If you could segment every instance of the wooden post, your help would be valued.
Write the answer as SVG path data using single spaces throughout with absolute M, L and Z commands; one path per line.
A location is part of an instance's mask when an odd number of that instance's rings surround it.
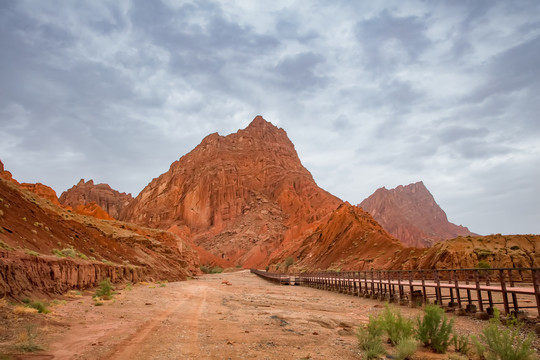
M 517 297 L 515 293 L 513 291 L 512 293 L 512 297 L 514 308 L 516 315 L 519 310 L 518 302 L 517 301 Z M 512 276 L 512 270 L 510 269 L 508 269 L 509 277 L 509 282 L 511 287 L 514 287 L 514 282 Z
M 534 289 L 537 307 L 538 313 L 540 317 L 540 273 L 539 269 L 531 269 L 531 274 L 533 282 Z
M 482 312 L 484 311 L 483 307 L 482 296 L 480 286 L 479 274 L 479 270 L 475 270 L 475 281 L 476 285 L 477 295 L 479 306 L 480 311 Z
M 453 270 L 452 273 L 453 273 L 457 299 L 459 308 L 461 309 L 462 308 L 460 291 L 459 288 L 459 283 L 458 276 L 456 270 Z
M 509 307 L 507 295 L 505 279 L 504 270 L 500 269 L 499 271 L 501 287 L 503 301 L 505 313 L 505 315 L 508 315 L 509 313 Z

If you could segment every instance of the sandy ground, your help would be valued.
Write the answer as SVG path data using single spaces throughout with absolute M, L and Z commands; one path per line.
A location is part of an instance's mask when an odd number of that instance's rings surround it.
M 273 284 L 245 271 L 202 276 L 198 279 L 166 284 L 140 284 L 119 290 L 114 299 L 96 307 L 89 291 L 81 297 L 53 307 L 53 312 L 47 315 L 35 314 L 31 316 L 47 317 L 47 321 L 38 322 L 39 335 L 36 341 L 47 350 L 30 355 L 4 355 L 1 359 L 246 359 L 360 359 L 355 332 L 358 326 L 367 322 L 369 317 L 383 310 L 383 304 L 376 300 L 366 299 L 304 287 Z M 477 333 L 486 322 L 466 317 L 451 316 L 456 319 L 456 329 L 462 333 Z M 446 359 L 448 355 L 437 355 L 421 350 L 415 359 Z M 405 315 L 413 317 L 422 314 L 418 308 L 398 307 Z

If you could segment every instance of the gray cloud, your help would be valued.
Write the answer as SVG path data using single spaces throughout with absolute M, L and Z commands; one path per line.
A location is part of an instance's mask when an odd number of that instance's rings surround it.
M 418 57 L 429 45 L 430 41 L 424 34 L 426 27 L 423 21 L 419 17 L 413 16 L 401 17 L 393 15 L 388 11 L 384 10 L 375 17 L 358 23 L 356 33 L 358 40 L 364 49 L 364 60 L 367 67 L 378 73 L 386 71 L 389 69 L 416 61 Z
M 423 180 L 450 217 L 480 233 L 540 232 L 538 225 L 540 193 L 537 183 L 540 152 L 537 142 L 540 125 L 539 79 L 540 29 L 538 2 L 479 1 L 439 3 L 367 3 L 255 4 L 239 1 L 186 2 L 128 0 L 116 2 L 98 1 L 80 4 L 20 1 L 2 1 L 0 16 L 0 158 L 19 181 L 48 183 L 60 193 L 82 178 L 110 183 L 114 188 L 136 194 L 154 177 L 167 170 L 171 162 L 191 150 L 209 133 L 217 131 L 224 135 L 246 126 L 257 113 L 287 131 L 306 167 L 312 172 L 319 185 L 343 199 L 357 204 L 380 186 L 390 187 Z
M 325 77 L 320 75 L 316 70 L 317 65 L 321 64 L 324 60 L 323 56 L 310 52 L 306 52 L 287 57 L 279 62 L 275 67 L 273 72 L 277 75 L 277 81 L 282 88 L 295 92 L 312 89 L 311 88 L 324 85 L 326 81 Z

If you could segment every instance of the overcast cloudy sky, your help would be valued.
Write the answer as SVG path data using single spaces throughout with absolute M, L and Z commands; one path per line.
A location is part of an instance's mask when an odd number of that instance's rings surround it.
M 247 126 L 257 113 L 288 132 L 302 161 L 322 188 L 356 205 L 382 185 L 388 188 L 423 180 L 452 222 L 465 225 L 476 233 L 540 233 L 540 1 L 526 1 L 190 1 L 20 1 L 0 0 L 0 158 L 18 181 L 46 183 L 60 194 L 82 178 L 108 183 L 116 189 L 137 194 L 153 178 L 168 170 L 170 164 L 192 149 L 209 133 L 229 134 Z

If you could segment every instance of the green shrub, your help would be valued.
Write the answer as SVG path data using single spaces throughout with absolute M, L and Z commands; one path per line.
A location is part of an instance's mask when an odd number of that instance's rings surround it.
M 10 251 L 14 250 L 14 248 L 13 248 L 4 242 L 0 240 L 0 248 L 3 249 Z
M 113 287 L 111 282 L 109 278 L 107 278 L 99 283 L 99 287 L 96 291 L 95 297 L 101 298 L 107 300 L 112 298 L 112 293 Z
M 491 267 L 490 263 L 488 261 L 484 260 L 480 260 L 477 265 L 476 267 L 480 269 L 490 269 Z
M 89 259 L 85 254 L 81 253 L 77 253 L 77 256 L 82 259 L 84 260 L 88 260 Z
M 399 341 L 403 339 L 410 338 L 413 334 L 413 322 L 407 319 L 402 316 L 399 310 L 390 307 L 390 305 L 386 304 L 384 312 L 379 315 L 380 324 L 388 336 L 390 341 L 392 345 L 397 345 Z
M 369 322 L 365 328 L 359 328 L 357 331 L 357 337 L 359 346 L 368 360 L 377 358 L 385 353 L 385 350 L 382 341 L 382 337 L 384 330 L 381 323 L 379 319 L 374 317 L 370 316 Z
M 464 355 L 467 355 L 469 351 L 469 340 L 467 336 L 463 335 L 459 335 L 455 333 L 454 332 L 452 340 L 454 347 L 455 351 L 460 353 Z
M 75 258 L 77 255 L 77 253 L 73 248 L 69 247 L 70 248 L 65 248 L 61 250 L 61 251 L 63 255 L 68 257 Z
M 292 264 L 293 266 L 294 262 L 294 261 L 292 257 L 287 257 L 284 262 L 283 264 L 287 270 Z
M 46 313 L 44 314 L 51 312 L 47 309 L 47 305 L 45 303 L 37 301 L 35 301 L 28 304 L 29 306 L 30 307 L 35 309 L 38 310 L 38 313 Z
M 419 340 L 427 347 L 428 347 L 439 353 L 445 353 L 450 343 L 450 335 L 452 334 L 453 320 L 448 320 L 442 308 L 434 305 L 427 305 L 424 309 L 424 315 L 423 320 L 417 319 L 418 323 L 417 335 Z
M 200 269 L 201 271 L 207 274 L 210 273 L 211 269 L 208 266 L 202 265 L 201 264 Z
M 500 322 L 499 312 L 496 308 L 493 318 L 490 321 L 489 325 L 485 327 L 479 336 L 480 342 L 474 339 L 478 354 L 489 360 L 524 360 L 535 359 L 535 351 L 532 346 L 533 338 L 532 332 L 524 339 L 520 336 L 520 330 L 522 326 L 515 319 L 507 322 L 508 328 L 504 328 Z
M 29 255 L 37 257 L 41 255 L 41 254 L 35 251 L 27 249 L 25 249 L 25 253 Z
M 403 360 L 408 359 L 416 352 L 417 348 L 417 341 L 416 339 L 412 337 L 407 337 L 409 338 L 404 338 L 399 341 L 396 346 L 396 354 L 394 358 L 398 360 Z
M 57 256 L 58 257 L 71 257 L 73 258 L 77 256 L 77 253 L 73 248 L 69 247 L 70 248 L 65 248 L 61 250 L 56 249 L 56 248 L 52 250 L 53 254 Z
M 214 274 L 221 273 L 223 272 L 223 268 L 219 267 L 220 266 L 216 266 L 211 269 L 210 273 Z

